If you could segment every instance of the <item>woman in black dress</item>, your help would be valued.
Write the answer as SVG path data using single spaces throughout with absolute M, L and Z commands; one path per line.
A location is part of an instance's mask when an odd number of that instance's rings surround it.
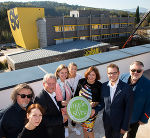
M 43 126 L 41 125 L 40 124 L 42 120 L 42 117 L 44 113 L 44 109 L 38 104 L 33 104 L 29 106 L 27 110 L 27 118 L 28 122 L 27 123 L 20 134 L 19 133 L 18 138 L 43 138 L 41 137 L 47 138 L 47 137 L 46 133 L 47 134 Z
M 100 76 L 99 72 L 97 68 L 93 66 L 92 66 L 88 68 L 85 73 L 85 78 L 79 80 L 75 95 L 76 96 L 82 96 L 86 98 L 90 103 L 92 108 L 92 113 L 89 119 L 84 122 L 81 123 L 81 124 L 83 128 L 84 138 L 94 138 L 94 134 L 93 129 L 97 114 L 96 115 L 95 108 L 96 106 L 99 102 L 101 98 L 101 89 L 102 83 L 97 80 L 100 80 Z

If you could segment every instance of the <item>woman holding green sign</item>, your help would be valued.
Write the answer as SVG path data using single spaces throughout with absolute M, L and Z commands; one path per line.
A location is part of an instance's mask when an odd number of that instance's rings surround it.
M 77 73 L 77 68 L 78 70 L 77 64 L 73 63 L 75 62 L 70 62 L 72 63 L 69 63 L 68 68 L 69 72 L 69 76 L 67 80 L 68 83 L 72 91 L 72 96 L 73 98 L 78 84 L 78 81 L 83 77 L 81 75 Z M 73 131 L 77 134 L 75 135 L 81 135 L 81 133 L 79 129 L 78 130 L 76 126 L 75 128 L 76 124 L 73 120 L 71 121 L 72 129 L 71 127 L 72 131 Z
M 95 123 L 97 114 L 95 112 L 95 110 L 94 110 L 99 101 L 101 97 L 101 89 L 102 83 L 97 80 L 100 80 L 100 76 L 99 72 L 97 68 L 93 66 L 92 66 L 88 68 L 85 73 L 85 78 L 79 80 L 79 81 L 75 94 L 75 96 L 82 96 L 86 98 L 90 103 L 92 108 L 92 112 L 90 118 L 81 124 L 83 128 L 84 138 L 94 138 L 94 134 L 93 130 L 94 124 Z

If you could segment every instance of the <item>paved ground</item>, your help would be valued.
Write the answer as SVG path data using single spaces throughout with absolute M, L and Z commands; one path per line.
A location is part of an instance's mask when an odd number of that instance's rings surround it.
M 18 53 L 26 51 L 22 48 L 18 47 L 19 48 L 8 48 L 5 50 L 1 50 L 0 53 L 3 53 L 4 55 L 5 56 L 0 56 L 0 62 L 2 62 L 6 60 L 6 55 Z M 6 70 L 0 70 L 0 74 L 2 72 L 7 72 L 11 71 L 8 69 Z
M 104 131 L 102 119 L 102 113 L 99 113 L 99 114 L 96 121 L 94 130 L 95 134 L 95 138 L 105 138 L 104 133 Z M 138 131 L 137 136 L 136 138 L 150 138 L 150 120 L 149 123 L 145 125 L 141 126 L 140 126 Z M 81 134 L 82 135 L 78 136 L 73 132 L 72 132 L 70 128 L 72 127 L 69 125 L 69 134 L 70 132 L 69 138 L 83 138 L 82 128 L 78 123 L 77 127 L 81 132 Z M 126 138 L 126 135 L 123 137 Z
M 102 113 L 101 111 L 98 115 L 95 125 L 94 131 L 95 133 L 95 138 L 105 138 L 104 133 L 104 131 L 102 119 Z M 150 121 L 149 119 L 149 123 L 145 125 L 140 126 L 138 131 L 137 136 L 136 138 L 150 138 Z M 69 138 L 83 138 L 83 133 L 82 133 L 81 134 L 81 136 L 77 136 L 74 132 L 73 133 L 69 127 L 69 132 L 70 132 Z M 150 79 L 150 70 L 148 70 L 144 72 L 144 75 L 148 78 Z M 81 130 L 81 132 L 82 132 L 82 128 L 81 127 L 79 123 L 77 126 L 77 128 Z M 123 137 L 126 138 L 126 135 Z M 72 126 L 68 126 L 70 127 Z

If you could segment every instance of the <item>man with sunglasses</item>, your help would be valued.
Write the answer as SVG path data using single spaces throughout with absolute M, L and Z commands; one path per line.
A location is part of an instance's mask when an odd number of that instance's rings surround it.
M 27 106 L 31 104 L 34 97 L 34 93 L 31 87 L 25 83 L 21 84 L 20 84 L 15 87 L 11 95 L 11 98 L 13 103 L 7 108 L 2 111 L 4 112 L 0 112 L 1 119 L 0 120 L 0 137 L 13 138 L 17 138 L 18 134 L 22 131 L 23 128 L 25 123 L 26 114 L 26 110 Z
M 139 126 L 144 124 L 148 122 L 148 120 L 146 116 L 147 114 L 149 117 L 150 115 L 150 88 L 149 90 L 150 85 L 150 81 L 146 78 L 143 75 L 144 69 L 144 64 L 140 61 L 134 61 L 130 66 L 130 73 L 126 74 L 124 74 L 121 76 L 121 80 L 122 80 L 126 83 L 127 83 L 132 87 L 134 94 L 134 102 L 132 114 L 130 122 L 130 126 L 129 130 L 127 134 L 127 138 L 135 138 L 136 136 L 137 131 Z M 146 112 L 146 115 L 145 114 Z

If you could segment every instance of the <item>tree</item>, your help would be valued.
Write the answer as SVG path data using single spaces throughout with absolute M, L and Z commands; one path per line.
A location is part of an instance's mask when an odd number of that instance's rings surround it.
M 139 5 L 136 10 L 135 17 L 135 22 L 137 25 L 140 21 L 139 9 Z
M 144 27 L 148 26 L 149 25 L 147 20 L 144 20 L 141 26 Z
M 150 23 L 150 13 L 147 18 L 148 23 Z

